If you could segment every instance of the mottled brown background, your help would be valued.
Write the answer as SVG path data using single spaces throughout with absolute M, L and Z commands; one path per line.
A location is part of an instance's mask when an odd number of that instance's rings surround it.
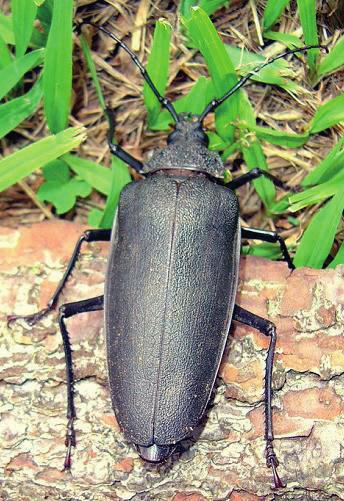
M 262 381 L 268 339 L 250 328 L 236 324 L 232 330 L 218 380 L 217 389 L 204 422 L 181 457 L 174 457 L 161 467 L 144 465 L 121 433 L 112 412 L 107 385 L 101 312 L 80 315 L 68 320 L 74 351 L 76 369 L 77 443 L 71 473 L 63 472 L 66 396 L 63 349 L 54 312 L 34 327 L 18 323 L 8 330 L 5 319 L 8 313 L 28 314 L 45 305 L 60 278 L 75 242 L 84 227 L 68 222 L 47 222 L 18 230 L 0 228 L 1 296 L 0 388 L 1 480 L 0 492 L 3 500 L 162 500 L 185 501 L 221 500 L 240 501 L 277 500 L 344 500 L 344 336 L 344 267 L 326 271 L 299 269 L 291 275 L 285 264 L 269 262 L 258 258 L 243 258 L 238 301 L 241 305 L 276 322 L 278 329 L 278 342 L 274 373 L 274 394 L 276 449 L 281 463 L 280 472 L 289 487 L 283 492 L 274 493 L 271 489 L 271 473 L 265 468 L 262 411 Z M 94 244 L 88 247 L 68 284 L 64 302 L 102 294 L 107 244 Z

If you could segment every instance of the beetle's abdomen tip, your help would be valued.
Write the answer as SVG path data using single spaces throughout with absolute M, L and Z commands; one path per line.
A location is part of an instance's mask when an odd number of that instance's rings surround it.
M 140 457 L 146 461 L 157 463 L 164 461 L 172 454 L 175 449 L 175 445 L 162 446 L 154 444 L 150 446 L 144 446 L 136 445 Z

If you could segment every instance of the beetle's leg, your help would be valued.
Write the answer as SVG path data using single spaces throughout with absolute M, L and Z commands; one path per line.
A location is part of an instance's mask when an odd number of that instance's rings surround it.
M 56 307 L 59 297 L 69 277 L 72 272 L 77 261 L 80 253 L 83 242 L 106 241 L 110 241 L 111 237 L 111 230 L 103 229 L 96 230 L 86 230 L 80 237 L 74 249 L 73 253 L 66 270 L 59 284 L 52 297 L 48 302 L 46 307 L 36 313 L 27 316 L 13 315 L 7 316 L 8 323 L 21 319 L 25 320 L 28 324 L 32 325 L 38 321 Z
M 274 243 L 278 243 L 280 247 L 281 252 L 285 261 L 287 262 L 288 266 L 293 271 L 295 268 L 288 250 L 284 240 L 277 232 L 251 228 L 241 228 L 241 235 L 242 239 L 249 239 L 260 240 L 265 242 Z
M 255 168 L 250 171 L 242 175 L 228 183 L 226 185 L 229 189 L 234 190 L 253 180 L 258 178 L 262 176 L 267 178 L 273 182 L 276 186 L 286 191 L 296 192 L 300 191 L 298 187 L 290 187 L 288 186 L 276 177 L 271 174 L 270 173 L 259 168 Z
M 76 415 L 74 401 L 74 378 L 72 358 L 72 350 L 68 332 L 65 323 L 65 319 L 80 313 L 103 310 L 104 304 L 104 295 L 92 298 L 62 305 L 59 309 L 59 322 L 63 343 L 65 356 L 66 368 L 67 392 L 67 418 L 68 420 L 65 444 L 67 449 L 64 465 L 64 469 L 69 469 L 71 465 L 71 448 L 75 446 L 76 442 L 75 438 L 74 421 L 76 419 Z
M 250 326 L 258 330 L 270 338 L 270 342 L 266 361 L 265 382 L 265 390 L 264 394 L 265 406 L 265 429 L 266 451 L 266 458 L 267 466 L 272 468 L 275 488 L 281 488 L 285 487 L 279 476 L 277 471 L 278 461 L 275 453 L 273 447 L 274 434 L 273 434 L 272 411 L 272 377 L 273 363 L 276 341 L 276 326 L 271 322 L 242 308 L 235 304 L 233 315 L 233 320 Z
M 113 139 L 115 128 L 115 122 L 114 115 L 113 111 L 106 107 L 105 112 L 108 120 L 109 126 L 108 136 L 107 138 L 109 147 L 112 153 L 130 166 L 139 173 L 142 174 L 143 165 L 140 161 L 136 159 L 122 148 L 122 147 L 117 144 L 113 143 Z

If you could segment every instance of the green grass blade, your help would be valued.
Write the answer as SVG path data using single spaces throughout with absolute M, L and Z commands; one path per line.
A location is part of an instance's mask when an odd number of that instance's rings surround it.
M 263 243 L 265 244 L 251 245 L 242 247 L 242 254 L 246 255 L 250 255 L 262 257 L 269 259 L 276 260 L 282 257 L 282 254 L 278 245 L 269 243 Z
M 11 53 L 8 48 L 7 45 L 3 39 L 1 35 L 0 36 L 0 70 L 4 68 L 12 63 L 12 57 Z
M 182 0 L 179 5 L 179 11 L 183 17 L 187 18 L 190 17 L 191 13 L 190 11 L 191 7 L 199 6 L 205 11 L 208 16 L 211 16 L 215 11 L 224 6 L 228 6 L 231 0 Z
M 290 49 L 296 47 L 298 48 L 303 46 L 304 45 L 302 41 L 296 36 L 292 34 L 288 33 L 279 32 L 271 31 L 266 31 L 268 32 L 264 32 L 264 38 L 270 40 L 277 41 L 285 45 Z
M 298 9 L 301 23 L 303 31 L 305 43 L 307 45 L 317 45 L 318 43 L 317 27 L 316 18 L 316 0 L 297 0 Z M 316 70 L 316 58 L 319 53 L 319 49 L 312 49 L 308 51 L 307 56 L 309 66 L 311 73 L 315 74 Z
M 249 170 L 251 170 L 257 167 L 267 171 L 268 167 L 265 156 L 259 141 L 246 129 L 240 128 L 240 144 L 244 159 Z M 254 181 L 253 184 L 265 206 L 269 209 L 273 203 L 275 198 L 276 192 L 274 185 L 270 180 L 263 177 Z M 240 116 L 242 123 L 246 123 L 248 127 L 255 127 L 256 121 L 253 109 L 245 92 L 241 92 Z
M 12 18 L 11 16 L 7 16 L 0 11 L 0 32 L 3 39 L 7 44 L 14 45 L 15 43 L 15 39 L 13 29 Z
M 299 210 L 309 205 L 315 204 L 320 202 L 327 198 L 332 196 L 340 190 L 344 183 L 344 171 L 341 170 L 330 180 L 317 186 L 308 189 L 300 193 L 297 193 L 290 196 L 289 200 L 291 204 L 290 211 L 294 212 Z
M 72 84 L 72 26 L 73 0 L 58 0 L 58 2 L 54 2 L 53 16 L 47 44 L 43 79 L 44 89 L 44 109 L 49 128 L 54 134 L 64 129 L 67 126 L 70 107 Z
M 267 127 L 256 126 L 249 126 L 249 130 L 250 130 L 256 134 L 257 138 L 264 140 L 270 143 L 288 148 L 297 148 L 301 146 L 306 143 L 309 138 L 309 134 L 298 134 L 288 133 Z
M 193 7 L 191 10 L 191 17 L 185 21 L 189 35 L 206 60 L 207 66 L 211 76 L 217 98 L 223 96 L 230 88 L 236 84 L 237 80 L 233 64 L 224 45 L 211 21 L 205 12 L 200 7 Z M 232 124 L 236 119 L 239 112 L 240 92 L 236 92 L 216 110 L 216 128 L 219 135 L 229 143 L 233 142 L 235 128 Z
M 165 20 L 160 20 L 156 22 L 151 50 L 147 65 L 147 70 L 153 82 L 161 95 L 165 95 L 168 79 L 169 56 L 170 44 L 172 29 L 170 24 Z M 146 107 L 148 116 L 148 124 L 149 126 L 154 123 L 159 113 L 161 105 L 151 89 L 149 87 L 146 81 L 144 84 L 144 88 L 143 92 L 144 96 L 144 103 Z
M 321 62 L 318 68 L 318 77 L 321 77 L 334 71 L 338 69 L 344 65 L 344 36 L 342 36 L 337 42 L 336 44 L 330 52 L 330 53 L 325 56 Z
M 63 156 L 63 159 L 76 174 L 90 185 L 103 194 L 108 195 L 110 191 L 112 175 L 111 174 L 111 170 L 101 165 L 95 163 L 89 160 L 83 159 L 75 155 L 68 154 Z
M 80 39 L 81 47 L 89 70 L 91 74 L 92 80 L 97 94 L 98 100 L 103 110 L 106 108 L 104 97 L 102 92 L 95 65 L 92 57 L 90 48 L 83 34 L 81 34 Z
M 253 80 L 279 86 L 284 89 L 289 91 L 296 92 L 298 87 L 295 83 L 290 80 L 286 79 L 286 76 L 294 76 L 294 72 L 289 67 L 288 62 L 281 59 L 276 61 L 267 67 L 256 73 L 252 78 Z M 250 71 L 254 69 L 258 65 L 266 62 L 266 58 L 258 54 L 236 47 L 230 45 L 226 45 L 226 49 L 238 73 L 242 76 L 246 75 Z
M 335 257 L 331 263 L 326 267 L 329 268 L 334 268 L 338 265 L 343 265 L 344 263 L 344 241 L 343 241 Z
M 4 190 L 30 174 L 37 169 L 77 147 L 86 137 L 86 130 L 82 127 L 74 127 L 63 131 L 56 135 L 49 136 L 38 141 L 0 160 L 0 191 Z
M 314 134 L 315 133 L 320 132 L 339 123 L 344 121 L 344 91 L 343 93 L 319 107 L 310 125 L 310 133 Z
M 0 70 L 0 99 L 7 95 L 10 90 L 19 82 L 26 72 L 37 66 L 42 63 L 44 59 L 45 49 L 38 49 L 27 54 L 19 58 L 14 60 L 11 64 Z
M 289 4 L 290 0 L 268 0 L 264 11 L 263 18 L 263 29 L 268 30 L 279 18 L 285 8 Z
M 119 200 L 121 192 L 125 185 L 131 182 L 131 177 L 127 165 L 119 159 L 115 157 L 112 157 L 112 178 L 110 192 L 107 199 L 105 209 L 99 224 L 100 228 L 112 228 L 113 220 Z
M 325 260 L 328 256 L 331 249 L 342 214 L 344 207 L 344 190 L 342 187 L 327 204 L 318 211 L 311 221 L 303 235 L 295 255 L 294 262 L 296 267 L 306 266 L 314 268 L 322 268 Z
M 16 56 L 20 57 L 24 55 L 26 51 L 30 41 L 33 29 L 33 23 L 35 19 L 37 11 L 37 5 L 31 0 L 11 0 L 12 18 L 16 47 Z
M 4 137 L 7 133 L 16 128 L 19 124 L 33 113 L 37 108 L 42 97 L 42 83 L 40 79 L 31 89 L 31 90 L 24 95 L 14 99 L 4 104 L 0 105 L 0 138 Z
M 317 184 L 326 182 L 332 177 L 336 175 L 344 166 L 344 151 L 343 147 L 344 141 L 344 136 L 338 142 L 321 162 L 304 178 L 301 184 L 303 186 L 309 186 Z

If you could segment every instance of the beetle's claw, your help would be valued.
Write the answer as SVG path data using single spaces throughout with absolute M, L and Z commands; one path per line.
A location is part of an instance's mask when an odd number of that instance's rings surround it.
M 33 325 L 43 318 L 46 314 L 50 312 L 52 308 L 49 306 L 33 314 L 29 315 L 8 315 L 7 318 L 7 325 L 9 326 L 14 322 L 18 320 L 24 320 L 27 324 L 31 326 Z
M 65 458 L 63 471 L 69 470 L 71 467 L 71 453 L 72 447 L 75 447 L 76 443 L 74 425 L 74 417 L 68 419 L 67 430 L 65 442 L 67 449 Z
M 266 449 L 266 463 L 269 468 L 272 468 L 273 477 L 275 486 L 274 485 L 274 489 L 279 489 L 284 488 L 287 486 L 282 481 L 278 474 L 277 468 L 279 464 L 278 460 L 274 451 L 273 446 L 271 442 L 268 442 Z

